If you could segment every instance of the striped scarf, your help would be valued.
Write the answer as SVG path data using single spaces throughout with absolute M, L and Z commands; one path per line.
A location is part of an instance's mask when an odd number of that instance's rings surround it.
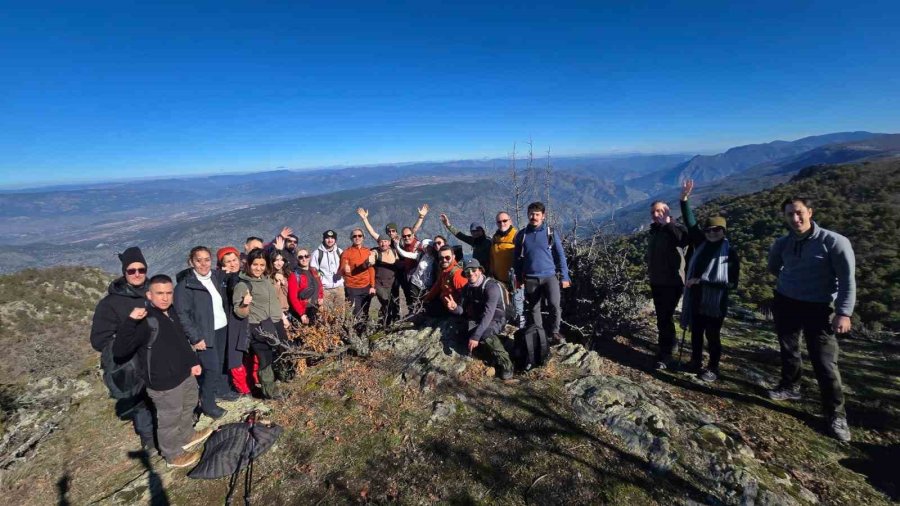
M 695 311 L 702 315 L 717 318 L 725 317 L 722 307 L 723 298 L 727 292 L 728 276 L 728 260 L 730 245 L 726 238 L 718 243 L 703 242 L 695 252 L 690 261 L 686 275 L 687 279 L 698 277 L 698 268 L 697 261 L 704 249 L 718 247 L 718 251 L 699 276 L 701 283 L 692 287 L 685 287 L 680 327 L 685 328 L 690 326 L 692 315 Z M 694 308 L 693 290 L 701 290 L 699 308 Z

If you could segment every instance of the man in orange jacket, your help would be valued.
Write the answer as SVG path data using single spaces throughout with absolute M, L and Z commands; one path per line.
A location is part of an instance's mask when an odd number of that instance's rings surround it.
M 358 320 L 356 328 L 359 334 L 364 330 L 368 315 L 371 298 L 375 293 L 375 282 L 374 269 L 368 262 L 370 250 L 363 246 L 364 235 L 362 229 L 357 228 L 352 231 L 351 236 L 352 245 L 341 253 L 341 264 L 343 271 L 344 286 L 346 299 L 351 303 L 354 318 Z
M 424 298 L 426 305 L 426 313 L 430 316 L 448 316 L 450 312 L 443 301 L 452 296 L 453 300 L 460 300 L 460 295 L 463 288 L 467 284 L 467 280 L 463 274 L 463 270 L 457 263 L 451 246 L 445 244 L 439 251 L 440 272 L 438 279 L 432 286 Z

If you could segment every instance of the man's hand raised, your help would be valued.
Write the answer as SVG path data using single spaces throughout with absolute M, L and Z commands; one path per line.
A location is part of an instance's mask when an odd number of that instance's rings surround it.
M 445 304 L 447 308 L 449 311 L 453 311 L 457 309 L 458 305 L 454 299 L 453 298 L 452 294 L 451 294 L 444 298 Z
M 357 213 L 363 220 L 367 219 L 368 215 L 368 211 L 360 207 L 360 208 L 357 209 Z
M 419 216 L 424 217 L 428 214 L 429 208 L 428 204 L 423 204 L 422 207 L 418 208 L 418 212 Z
M 449 227 L 450 225 L 449 219 L 447 215 L 445 213 L 441 213 L 439 216 L 441 221 L 443 225 Z

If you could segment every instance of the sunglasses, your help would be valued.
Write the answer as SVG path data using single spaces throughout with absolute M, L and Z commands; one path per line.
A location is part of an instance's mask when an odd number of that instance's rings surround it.
M 725 232 L 723 227 L 711 227 L 706 229 L 703 231 L 706 233 Z
M 510 221 L 509 219 L 504 219 L 506 220 L 497 220 L 496 222 L 497 224 L 501 224 L 506 223 Z
M 125 270 L 126 274 L 130 275 L 141 274 L 146 274 L 147 272 L 147 268 L 130 268 Z
M 292 240 L 287 240 L 286 243 L 289 244 L 297 244 L 298 241 Z
M 477 270 L 476 268 L 467 268 L 469 269 L 465 269 L 463 273 L 464 277 L 470 277 L 473 272 Z
M 402 238 L 410 238 L 414 236 L 411 234 L 404 234 L 403 233 Z
M 453 259 L 453 256 L 442 256 L 440 257 L 442 260 L 449 261 Z
M 308 255 L 298 255 L 298 259 L 309 259 L 310 257 L 310 255 L 306 254 Z
M 351 235 L 351 238 L 361 238 L 364 236 L 361 234 L 355 234 Z

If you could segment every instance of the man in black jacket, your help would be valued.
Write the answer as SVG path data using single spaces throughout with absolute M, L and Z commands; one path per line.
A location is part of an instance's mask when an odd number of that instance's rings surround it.
M 118 255 L 122 265 L 123 276 L 110 283 L 107 295 L 97 304 L 93 317 L 90 339 L 92 347 L 97 351 L 111 357 L 111 346 L 134 308 L 142 308 L 146 305 L 147 277 L 147 263 L 138 247 L 130 247 Z M 131 419 L 135 433 L 140 437 L 142 445 L 145 449 L 154 448 L 153 416 L 148 407 L 146 392 L 142 390 L 133 397 L 119 400 L 116 406 L 116 412 L 118 416 Z M 111 364 L 103 364 L 105 369 Z
M 198 401 L 198 386 L 194 377 L 200 375 L 202 370 L 196 354 L 189 343 L 176 313 L 171 307 L 174 297 L 173 281 L 167 275 L 156 275 L 150 280 L 147 294 L 150 304 L 148 308 L 136 308 L 131 311 L 113 345 L 114 356 L 120 361 L 128 360 L 136 353 L 142 366 L 147 392 L 154 404 L 157 418 L 157 432 L 160 452 L 170 468 L 186 467 L 194 464 L 200 459 L 200 451 L 185 452 L 207 439 L 212 432 L 212 427 L 196 433 L 193 429 L 193 413 Z
M 446 297 L 445 301 L 450 312 L 457 315 L 464 315 L 470 320 L 475 322 L 474 328 L 470 330 L 468 337 L 468 349 L 471 355 L 479 346 L 484 346 L 499 369 L 499 377 L 505 381 L 513 377 L 513 365 L 510 357 L 502 342 L 500 334 L 506 322 L 505 309 L 503 305 L 501 288 L 498 281 L 485 276 L 483 268 L 478 260 L 470 259 L 464 265 L 464 274 L 469 281 L 462 290 L 459 303 L 454 300 L 452 294 Z
M 655 358 L 656 368 L 664 369 L 671 363 L 676 340 L 676 332 L 674 320 L 674 313 L 683 292 L 682 265 L 682 249 L 688 245 L 688 236 L 685 228 L 671 218 L 669 207 L 665 202 L 657 201 L 650 205 L 652 222 L 646 255 L 650 285 L 656 314 L 659 344 L 659 349 Z

